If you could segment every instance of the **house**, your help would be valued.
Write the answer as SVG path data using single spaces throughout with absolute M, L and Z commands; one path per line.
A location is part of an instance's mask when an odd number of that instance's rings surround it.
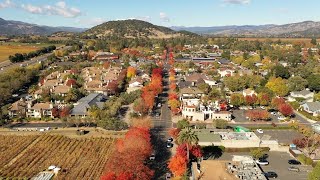
M 301 105 L 301 108 L 305 111 L 313 115 L 314 116 L 319 116 L 320 114 L 320 102 L 316 101 L 318 102 L 307 102 Z
M 88 112 L 91 107 L 96 106 L 101 109 L 102 109 L 107 98 L 106 97 L 106 96 L 100 93 L 92 93 L 87 96 L 82 98 L 75 104 L 74 103 L 74 108 L 71 110 L 70 115 L 72 117 L 84 117 L 88 116 Z
M 49 117 L 53 118 L 52 114 L 53 104 L 51 103 L 39 103 L 33 104 L 32 102 L 28 102 L 27 109 L 26 117 L 40 118 Z
M 251 89 L 245 89 L 245 91 L 244 89 L 242 93 L 244 97 L 248 96 L 257 95 L 255 91 Z
M 219 75 L 220 73 L 220 77 L 226 77 L 233 76 L 233 75 L 235 71 L 231 69 L 225 68 L 221 68 L 219 69 L 218 70 Z
M 129 85 L 127 89 L 128 94 L 129 93 L 133 91 L 141 89 L 143 87 L 144 79 L 143 79 L 140 77 L 134 77 L 136 78 L 132 78 L 129 83 Z
M 15 102 L 9 107 L 8 112 L 10 118 L 17 117 L 24 117 L 26 116 L 27 106 L 27 102 L 23 99 L 21 99 Z
M 97 60 L 101 61 L 106 60 L 112 60 L 119 59 L 119 56 L 109 52 L 97 52 L 96 55 L 91 59 L 93 60 Z
M 205 83 L 209 85 L 211 87 L 216 86 L 217 84 L 217 82 L 210 77 L 206 75 L 198 73 L 193 73 L 190 75 L 186 76 L 185 80 L 188 82 L 192 82 L 191 83 L 192 86 L 196 86 L 198 84 Z
M 223 58 L 219 60 L 218 59 L 218 63 L 222 65 L 227 65 L 231 63 L 231 61 L 227 59 Z
M 292 102 L 297 100 L 295 99 L 297 98 L 301 98 L 305 100 L 305 102 L 313 102 L 314 95 L 315 94 L 307 89 L 300 91 L 295 91 L 291 92 L 288 98 L 288 101 Z
M 227 121 L 231 121 L 231 112 L 225 111 L 217 111 L 211 107 L 209 106 L 204 106 L 200 104 L 201 105 L 195 106 L 197 105 L 183 105 L 182 112 L 182 117 L 189 120 L 194 121 L 202 121 L 211 120 L 222 119 Z
M 206 94 L 200 90 L 199 89 L 195 87 L 190 87 L 192 88 L 186 88 L 180 89 L 180 100 L 187 99 L 200 98 Z
M 59 95 L 63 97 L 65 97 L 68 93 L 70 90 L 72 88 L 66 85 L 59 85 L 61 86 L 52 87 L 54 88 L 50 89 L 52 94 Z

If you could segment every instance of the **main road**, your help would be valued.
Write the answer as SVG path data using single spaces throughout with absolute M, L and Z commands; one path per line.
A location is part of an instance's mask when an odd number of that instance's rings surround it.
M 163 71 L 163 92 L 159 96 L 157 104 L 160 103 L 162 104 L 161 107 L 156 106 L 156 109 L 153 111 L 160 113 L 160 116 L 155 116 L 154 117 L 155 113 L 153 113 L 152 120 L 153 124 L 152 133 L 152 142 L 156 157 L 155 161 L 152 165 L 152 169 L 156 171 L 153 179 L 165 179 L 165 176 L 169 171 L 167 167 L 167 163 L 171 156 L 171 151 L 166 146 L 167 139 L 170 137 L 168 131 L 172 126 L 171 116 L 171 112 L 168 106 L 169 79 L 168 72 L 170 68 L 170 64 L 165 64 Z

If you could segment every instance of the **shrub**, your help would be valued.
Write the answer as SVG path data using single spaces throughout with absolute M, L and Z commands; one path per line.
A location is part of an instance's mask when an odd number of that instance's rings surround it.
M 297 157 L 297 159 L 302 163 L 306 165 L 312 165 L 313 164 L 313 160 L 309 157 L 306 156 L 302 154 Z

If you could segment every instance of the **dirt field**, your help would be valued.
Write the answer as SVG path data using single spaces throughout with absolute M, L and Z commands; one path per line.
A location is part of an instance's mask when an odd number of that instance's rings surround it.
M 28 53 L 32 51 L 34 51 L 42 47 L 45 47 L 53 44 L 31 44 L 17 43 L 11 42 L 9 43 L 0 43 L 0 62 L 2 62 L 8 60 L 9 55 L 13 55 L 16 53 Z
M 200 175 L 196 169 L 196 165 L 194 164 L 193 168 L 195 169 L 196 179 L 207 180 L 236 180 L 236 178 L 232 175 L 231 175 L 226 171 L 225 164 L 226 162 L 224 161 L 212 160 L 206 160 L 201 162 L 201 168 L 202 172 Z
M 62 169 L 55 179 L 99 179 L 99 178 L 103 172 L 104 168 L 116 137 L 121 135 L 122 133 L 96 131 L 92 129 L 85 135 L 81 136 L 75 134 L 76 128 L 69 128 L 65 129 L 52 130 L 47 132 L 39 132 L 9 131 L 5 129 L 0 129 L 0 179 L 4 178 L 15 179 L 29 179 L 52 165 L 58 166 Z

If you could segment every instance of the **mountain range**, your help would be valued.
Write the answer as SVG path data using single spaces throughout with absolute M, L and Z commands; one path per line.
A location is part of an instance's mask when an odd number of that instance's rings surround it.
M 81 33 L 88 36 L 94 35 L 99 37 L 102 36 L 117 36 L 131 38 L 141 37 L 156 38 L 168 38 L 184 36 L 192 36 L 203 35 L 216 36 L 253 37 L 320 37 L 320 22 L 308 21 L 279 25 L 272 24 L 262 25 L 245 25 L 235 26 L 237 25 L 225 26 L 199 27 L 188 27 L 180 26 L 166 27 L 154 25 L 148 22 L 133 19 L 129 20 L 109 21 L 93 27 L 89 29 L 85 28 L 63 27 L 57 27 L 45 26 L 18 21 L 6 20 L 0 18 L 0 35 L 20 35 L 24 34 L 29 35 L 50 35 L 59 32 L 64 32 Z
M 235 26 L 237 25 L 229 26 L 224 26 L 202 27 L 190 27 L 176 26 L 170 27 L 174 30 L 184 30 L 203 35 L 226 36 L 246 36 L 275 37 L 307 37 L 320 36 L 320 22 L 308 21 L 293 23 L 281 25 L 270 24 L 266 25 L 251 25 Z
M 5 20 L 1 18 L 0 19 L 0 35 L 24 35 L 22 34 L 29 35 L 49 35 L 53 33 L 62 31 L 67 32 L 82 32 L 86 30 L 86 29 L 81 28 L 67 27 L 56 27 L 44 26 L 33 24 L 23 22 L 19 21 Z

